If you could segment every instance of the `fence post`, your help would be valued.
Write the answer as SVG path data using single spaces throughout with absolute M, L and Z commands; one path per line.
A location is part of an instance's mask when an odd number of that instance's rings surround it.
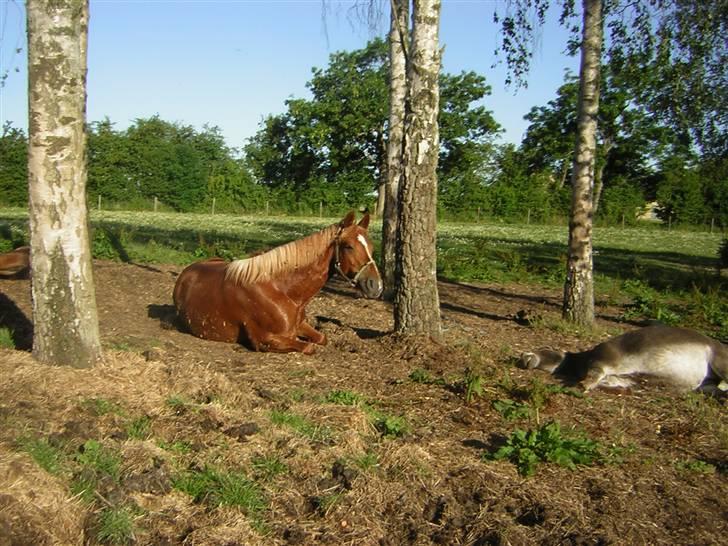
M 527 225 L 530 225 L 530 220 L 531 210 L 529 207 L 527 210 Z
M 320 201 L 319 206 L 319 218 L 322 218 L 323 216 L 323 205 L 322 201 Z
M 100 194 L 98 197 L 98 210 L 101 211 L 101 206 L 102 198 Z
M 623 212 L 621 220 L 622 225 L 622 229 L 626 228 L 625 227 L 625 216 Z
M 712 234 L 714 230 L 714 227 L 715 219 L 713 216 L 711 219 L 710 233 Z
M 269 214 L 269 202 L 270 201 L 266 200 L 265 205 L 265 215 L 268 216 Z
M 155 195 L 154 200 L 153 208 L 154 212 L 157 212 L 158 208 L 158 199 Z
M 212 209 L 211 214 L 214 215 L 215 213 L 215 209 L 216 199 L 214 196 L 212 199 Z

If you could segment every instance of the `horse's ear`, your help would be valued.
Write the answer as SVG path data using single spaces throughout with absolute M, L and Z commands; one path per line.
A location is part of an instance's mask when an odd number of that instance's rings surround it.
M 366 229 L 368 229 L 369 224 L 370 220 L 370 214 L 366 213 L 359 222 L 358 224 L 361 228 Z
M 354 211 L 350 211 L 340 223 L 341 228 L 345 228 L 353 224 L 355 219 L 355 213 Z

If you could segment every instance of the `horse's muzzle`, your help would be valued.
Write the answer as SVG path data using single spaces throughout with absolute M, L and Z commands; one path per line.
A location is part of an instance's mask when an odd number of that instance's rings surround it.
M 368 275 L 360 278 L 356 284 L 364 296 L 371 299 L 375 299 L 379 297 L 383 290 L 383 283 L 381 279 L 378 275 Z

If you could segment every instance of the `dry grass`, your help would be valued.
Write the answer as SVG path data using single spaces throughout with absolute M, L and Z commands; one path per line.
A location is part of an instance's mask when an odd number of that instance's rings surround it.
M 598 464 L 570 470 L 546 462 L 538 465 L 534 477 L 523 478 L 511 462 L 481 460 L 516 429 L 534 427 L 534 417 L 509 421 L 494 409 L 493 401 L 507 399 L 529 403 L 529 395 L 550 378 L 510 366 L 512 357 L 528 347 L 549 344 L 571 349 L 584 341 L 563 331 L 524 327 L 509 319 L 523 300 L 488 299 L 487 294 L 447 286 L 446 339 L 442 346 L 388 336 L 392 314 L 383 302 L 363 302 L 335 292 L 322 294 L 310 308 L 331 343 L 312 357 L 252 353 L 161 328 L 158 320 L 147 317 L 145 304 L 165 305 L 175 278 L 164 271 L 139 270 L 117 265 L 97 271 L 105 345 L 134 340 L 133 351 L 106 351 L 105 362 L 91 370 L 41 366 L 23 351 L 0 350 L 0 532 L 20 544 L 97 544 L 101 515 L 111 507 L 130 510 L 134 544 L 363 544 L 720 544 L 728 534 L 728 423 L 725 406 L 701 396 L 676 394 L 657 386 L 620 393 L 596 392 L 582 399 L 562 393 L 547 394 L 539 411 L 541 422 L 557 420 L 565 431 L 577 430 L 599 443 L 605 456 Z M 34 439 L 60 452 L 62 469 L 52 475 L 31 458 L 22 440 Z M 120 460 L 116 477 L 81 465 L 93 441 Z M 179 475 L 204 477 L 210 469 L 230 488 L 221 493 L 218 483 L 204 483 L 198 498 L 176 488 Z M 466 403 L 458 385 L 468 368 L 482 377 L 483 394 Z M 235 476 L 244 476 L 264 504 L 263 509 L 238 504 Z M 383 416 L 401 419 L 407 425 L 400 435 L 384 435 L 376 423 Z M 97 481 L 90 499 L 73 495 L 74 483 L 90 474 Z M 434 381 L 417 383 L 408 377 L 414 369 L 424 370 Z M 129 294 L 126 308 L 117 306 L 123 293 Z M 149 287 L 150 292 L 136 294 L 132 287 Z

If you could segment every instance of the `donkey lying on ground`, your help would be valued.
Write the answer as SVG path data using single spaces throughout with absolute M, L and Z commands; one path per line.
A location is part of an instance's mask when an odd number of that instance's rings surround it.
M 6 253 L 0 254 L 0 276 L 20 276 L 25 274 L 29 271 L 30 263 L 30 247 L 24 246 Z
M 521 367 L 542 369 L 569 382 L 581 383 L 587 392 L 597 387 L 628 387 L 634 383 L 627 377 L 641 375 L 657 378 L 683 390 L 698 390 L 715 395 L 720 393 L 719 384 L 728 379 L 728 347 L 719 342 L 690 329 L 664 326 L 649 326 L 614 337 L 586 351 L 573 353 L 546 348 L 522 353 L 520 360 Z

